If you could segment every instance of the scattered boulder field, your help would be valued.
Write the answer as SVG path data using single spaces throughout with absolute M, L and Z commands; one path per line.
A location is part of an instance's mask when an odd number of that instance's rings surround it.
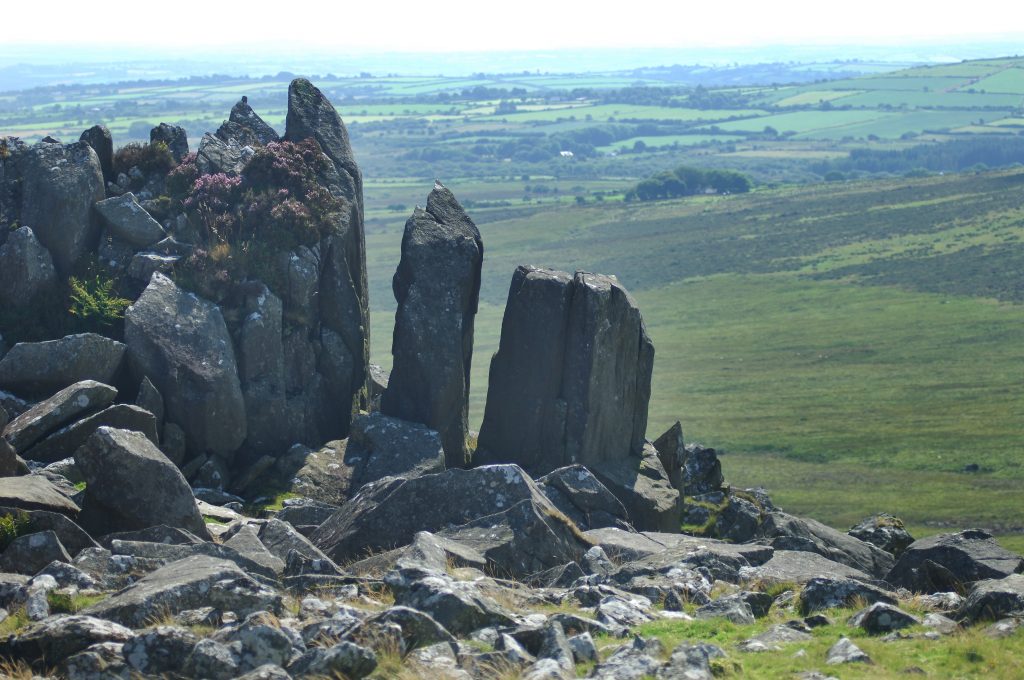
M 797 655 L 807 661 L 803 678 L 823 678 L 839 664 L 877 664 L 863 648 L 877 638 L 899 645 L 978 629 L 993 639 L 1018 635 L 1024 618 L 1024 560 L 978 529 L 914 540 L 895 516 L 879 514 L 844 533 L 776 507 L 765 489 L 732 489 L 714 450 L 685 440 L 680 422 L 652 442 L 646 438 L 654 349 L 635 301 L 614 276 L 519 266 L 512 277 L 480 433 L 470 432 L 467 415 L 474 328 L 485 252 L 479 231 L 451 191 L 439 182 L 407 221 L 393 288 L 397 304 L 391 374 L 370 363 L 362 178 L 339 114 L 312 82 L 298 78 L 289 86 L 286 130 L 280 135 L 241 99 L 222 126 L 190 152 L 184 129 L 164 123 L 153 129 L 150 143 L 114 150 L 110 132 L 97 125 L 69 145 L 48 137 L 31 147 L 12 137 L 0 139 L 0 675 L 78 680 L 146 678 L 573 678 L 740 678 L 746 654 Z M 733 648 L 692 638 L 667 647 L 652 630 L 704 620 L 756 631 Z M 829 644 L 815 657 L 804 648 L 825 636 Z

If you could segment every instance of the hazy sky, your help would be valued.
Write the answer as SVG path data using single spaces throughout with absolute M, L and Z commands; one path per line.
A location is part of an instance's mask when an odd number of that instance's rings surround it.
M 314 2 L 310 0 L 235 3 L 222 0 L 176 0 L 153 3 L 123 0 L 110 0 L 86 8 L 80 0 L 6 1 L 2 12 L 5 29 L 4 42 L 160 46 L 191 46 L 260 49 L 324 48 L 343 51 L 376 50 L 430 51 L 525 50 L 583 47 L 703 47 L 800 43 L 824 45 L 983 39 L 1023 34 L 1024 9 L 1013 1 L 996 11 L 970 11 L 968 5 L 931 0 L 859 0 L 855 2 L 828 2 L 821 0 L 734 0 L 703 2 L 692 0 L 633 0 L 613 3 L 590 0 L 518 0 L 499 2 L 476 0 L 358 0 L 347 2 Z

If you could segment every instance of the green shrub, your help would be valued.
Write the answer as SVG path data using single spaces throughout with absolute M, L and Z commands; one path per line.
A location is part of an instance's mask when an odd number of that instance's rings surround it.
M 8 513 L 0 517 L 0 553 L 4 550 L 18 537 L 27 533 L 30 522 L 29 516 L 25 511 L 20 511 L 14 515 Z

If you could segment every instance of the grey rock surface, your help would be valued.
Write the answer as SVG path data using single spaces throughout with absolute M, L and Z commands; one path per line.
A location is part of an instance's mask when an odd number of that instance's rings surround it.
M 615 278 L 580 272 L 575 275 L 521 265 L 514 274 L 502 324 L 502 338 L 490 370 L 487 402 L 479 439 L 480 462 L 514 462 L 537 475 L 577 462 L 596 471 L 601 465 L 643 452 L 654 350 L 634 301 Z
M 110 404 L 117 395 L 117 389 L 95 381 L 87 380 L 70 385 L 52 396 L 36 404 L 8 423 L 2 435 L 17 452 L 22 453 L 42 438 L 85 414 L 98 410 Z
M 232 342 L 221 312 L 217 306 L 181 289 L 166 276 L 156 273 L 140 297 L 127 311 L 125 317 L 125 341 L 133 368 L 140 376 L 147 375 L 164 397 L 167 419 L 183 427 L 189 447 L 198 453 L 209 451 L 230 456 L 246 438 L 246 412 Z
M 113 168 L 113 141 L 109 129 L 103 125 L 95 125 L 84 131 L 80 137 L 80 141 L 86 143 L 96 152 L 105 182 L 113 182 L 116 178 Z
M 1012 574 L 1000 579 L 987 579 L 975 582 L 958 614 L 965 620 L 973 623 L 982 620 L 997 620 L 1010 616 L 1024 617 L 1024 574 Z
M 612 460 L 608 460 L 591 467 L 596 476 L 624 505 L 632 525 L 638 530 L 671 533 L 680 531 L 682 500 L 679 490 L 673 486 L 661 463 L 658 453 L 651 444 L 646 443 L 640 455 L 632 455 Z
M 261 610 L 276 612 L 281 609 L 281 596 L 259 584 L 231 562 L 204 556 L 195 556 L 169 564 L 151 573 L 115 595 L 84 610 L 83 614 L 105 619 L 133 627 L 141 627 L 155 617 L 205 606 L 212 606 L 225 611 L 232 611 L 242 616 Z
M 42 244 L 50 253 L 58 273 L 67 277 L 81 257 L 91 248 L 95 247 L 99 236 L 99 225 L 92 212 L 93 204 L 105 198 L 105 186 L 99 156 L 85 141 L 66 145 L 44 141 L 32 146 L 18 162 L 23 174 L 22 189 L 21 223 L 31 227 Z
M 979 530 L 967 530 L 956 533 L 937 535 L 916 541 L 907 548 L 886 576 L 885 580 L 897 587 L 903 587 L 913 592 L 928 593 L 956 590 L 971 582 L 986 579 L 1000 579 L 1011 574 L 1024 572 L 1024 558 L 1001 547 L 990 534 Z
M 23 454 L 29 460 L 47 463 L 58 461 L 74 454 L 98 428 L 104 426 L 141 432 L 155 445 L 159 443 L 155 417 L 150 413 L 138 407 L 124 404 L 115 404 L 60 429 L 34 445 Z
M 98 534 L 137 529 L 163 524 L 184 529 L 203 538 L 209 538 L 209 533 L 196 505 L 191 488 L 176 466 L 142 433 L 105 427 L 97 429 L 75 454 L 75 459 L 87 482 L 87 487 L 80 520 L 86 529 Z
M 474 321 L 478 306 L 483 247 L 479 231 L 450 191 L 436 182 L 424 209 L 417 208 L 406 223 L 402 243 L 402 256 L 392 284 L 397 303 L 392 349 L 393 365 L 388 385 L 382 397 L 381 409 L 385 414 L 425 425 L 441 434 L 447 467 L 462 467 L 468 462 L 468 404 Z
M 126 348 L 124 344 L 94 333 L 82 333 L 48 341 L 17 343 L 0 361 L 0 388 L 26 394 L 47 395 L 81 381 L 88 380 L 111 384 L 120 369 Z
M 759 531 L 776 549 L 814 552 L 832 560 L 862 571 L 876 578 L 884 578 L 895 563 L 892 555 L 871 544 L 847 535 L 810 518 L 799 518 L 776 510 L 766 516 Z
M 50 253 L 40 242 L 31 228 L 27 226 L 22 226 L 11 233 L 0 247 L 0 304 L 14 308 L 23 308 L 47 295 L 53 294 L 57 285 L 57 273 Z
M 137 248 L 146 248 L 165 238 L 166 234 L 163 228 L 138 202 L 133 193 L 129 192 L 122 195 L 97 202 L 95 208 L 109 234 L 125 243 Z
M 62 514 L 68 517 L 76 517 L 80 510 L 79 506 L 62 493 L 57 487 L 41 475 L 29 475 L 17 477 L 0 477 L 0 505 L 5 508 L 29 510 L 39 510 Z

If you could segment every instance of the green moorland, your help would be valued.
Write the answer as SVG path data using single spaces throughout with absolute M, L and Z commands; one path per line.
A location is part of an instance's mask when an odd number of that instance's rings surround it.
M 496 350 L 503 301 L 513 268 L 520 263 L 615 273 L 631 289 L 641 307 L 657 350 L 648 435 L 655 436 L 679 418 L 689 439 L 724 449 L 725 474 L 734 485 L 766 485 L 781 506 L 844 528 L 881 509 L 901 515 L 918 535 L 975 524 L 995 530 L 1019 550 L 1024 482 L 1024 218 L 1024 170 L 924 178 L 839 183 L 756 191 L 747 195 L 691 198 L 645 204 L 568 205 L 477 214 L 486 249 L 471 398 L 473 423 L 481 421 L 489 356 Z M 389 280 L 397 261 L 401 235 L 400 222 L 372 228 L 367 236 L 373 313 L 374 360 L 387 365 L 393 306 Z M 980 472 L 962 472 L 975 463 Z

